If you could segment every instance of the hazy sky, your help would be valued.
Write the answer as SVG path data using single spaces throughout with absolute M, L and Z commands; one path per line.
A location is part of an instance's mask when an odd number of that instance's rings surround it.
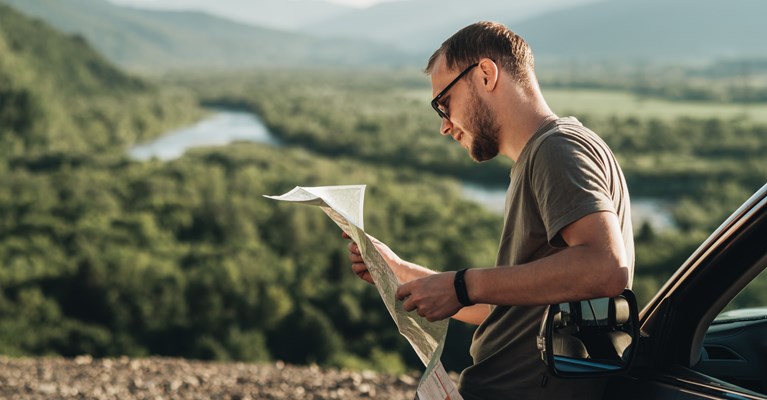
M 399 1 L 397 0 L 324 0 L 326 1 L 353 7 L 364 8 L 372 5 L 378 3 L 390 1 Z M 114 3 L 128 4 L 128 3 L 136 5 L 143 4 L 150 4 L 158 0 L 109 0 Z M 176 3 L 181 3 L 180 1 Z
M 327 1 L 339 4 L 355 7 L 361 8 L 370 6 L 374 4 L 383 2 L 388 1 L 397 1 L 395 0 L 325 0 Z

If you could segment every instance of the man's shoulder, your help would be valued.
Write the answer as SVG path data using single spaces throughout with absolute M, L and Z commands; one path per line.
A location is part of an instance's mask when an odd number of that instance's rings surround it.
M 531 148 L 531 156 L 537 158 L 541 156 L 558 157 L 587 149 L 595 145 L 599 147 L 606 147 L 605 143 L 598 135 L 588 128 L 581 124 L 578 120 L 573 117 L 562 118 L 550 129 L 534 138 Z

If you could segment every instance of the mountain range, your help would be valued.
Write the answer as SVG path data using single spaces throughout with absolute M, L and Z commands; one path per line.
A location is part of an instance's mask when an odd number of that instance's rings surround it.
M 158 0 L 148 1 L 126 0 L 109 0 L 115 4 L 152 10 L 199 11 L 216 16 L 247 24 L 282 30 L 298 30 L 304 26 L 333 18 L 348 13 L 355 12 L 354 8 L 320 0 L 219 0 L 215 1 L 205 0 Z
M 120 65 L 131 69 L 156 70 L 203 68 L 241 68 L 257 66 L 378 65 L 395 65 L 413 63 L 414 56 L 386 44 L 377 44 L 355 38 L 329 39 L 310 36 L 305 34 L 243 24 L 197 11 L 179 11 L 147 10 L 120 6 L 101 0 L 0 0 L 26 14 L 45 21 L 63 32 L 81 35 L 105 56 Z
M 567 9 L 593 3 L 597 0 L 509 0 L 505 1 L 489 0 L 411 0 L 376 4 L 371 7 L 357 10 L 317 22 L 306 24 L 300 31 L 309 34 L 335 38 L 356 37 L 389 44 L 426 58 L 447 38 L 462 27 L 480 20 L 502 21 L 512 26 L 516 23 L 556 10 Z
M 763 17 L 767 15 L 767 2 L 760 0 L 731 0 L 726 2 L 689 0 L 610 0 L 569 9 L 553 11 L 513 25 L 515 30 L 530 42 L 536 53 L 559 58 L 585 58 L 635 60 L 692 60 L 703 61 L 726 58 L 767 58 L 767 47 L 764 42 L 767 32 L 767 25 Z M 513 22 L 502 18 L 500 22 Z
M 701 2 L 697 0 L 541 0 L 536 2 L 519 0 L 500 1 L 486 0 L 406 0 L 381 3 L 368 8 L 356 9 L 317 0 L 154 0 L 150 9 L 144 8 L 150 3 L 133 0 L 113 0 L 121 5 L 99 0 L 0 0 L 28 14 L 44 20 L 63 31 L 82 35 L 107 57 L 123 66 L 135 69 L 210 68 L 242 68 L 256 66 L 317 66 L 420 65 L 452 33 L 475 20 L 493 20 L 505 23 L 531 43 L 538 59 L 564 60 L 677 61 L 707 61 L 731 58 L 767 58 L 763 41 L 767 31 L 762 16 L 767 14 L 767 2 L 760 0 L 733 0 L 729 2 Z

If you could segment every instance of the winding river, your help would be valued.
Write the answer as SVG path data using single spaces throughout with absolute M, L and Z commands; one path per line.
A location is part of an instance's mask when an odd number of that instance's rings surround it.
M 249 112 L 230 110 L 216 110 L 213 115 L 193 125 L 170 132 L 149 143 L 138 145 L 129 150 L 129 154 L 132 158 L 143 161 L 155 158 L 162 160 L 169 160 L 180 157 L 187 149 L 195 147 L 222 146 L 239 141 L 263 143 L 279 147 L 282 143 L 274 136 L 257 116 Z
M 129 150 L 129 155 L 134 159 L 143 161 L 155 158 L 162 160 L 170 160 L 180 157 L 189 147 L 222 146 L 239 141 L 244 141 L 262 143 L 277 147 L 282 145 L 279 139 L 274 136 L 257 116 L 249 112 L 232 110 L 215 110 L 213 115 L 193 125 L 170 132 L 149 143 L 138 145 Z M 671 204 L 648 198 L 632 198 L 632 221 L 636 230 L 646 222 L 656 231 L 665 230 L 674 227 L 674 222 L 670 212 Z M 490 187 L 464 182 L 463 187 L 464 198 L 477 202 L 492 212 L 499 214 L 503 212 L 506 187 Z

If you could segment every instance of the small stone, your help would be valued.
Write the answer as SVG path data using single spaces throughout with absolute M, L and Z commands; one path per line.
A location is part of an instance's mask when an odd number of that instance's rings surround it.
M 77 365 L 82 365 L 91 364 L 93 360 L 92 356 L 88 355 L 81 355 L 76 357 L 75 356 L 74 363 Z
M 182 385 L 183 384 L 181 380 L 175 379 L 170 382 L 169 387 L 170 391 L 174 392 L 178 390 Z
M 38 386 L 37 390 L 38 392 L 46 395 L 50 395 L 55 394 L 57 390 L 56 385 L 55 385 L 51 383 L 43 383 Z
M 188 376 L 184 377 L 183 383 L 191 387 L 198 387 L 200 384 L 200 380 L 195 376 Z
M 415 385 L 416 383 L 415 379 L 409 375 L 407 375 L 403 374 L 398 377 L 399 382 L 409 386 Z

